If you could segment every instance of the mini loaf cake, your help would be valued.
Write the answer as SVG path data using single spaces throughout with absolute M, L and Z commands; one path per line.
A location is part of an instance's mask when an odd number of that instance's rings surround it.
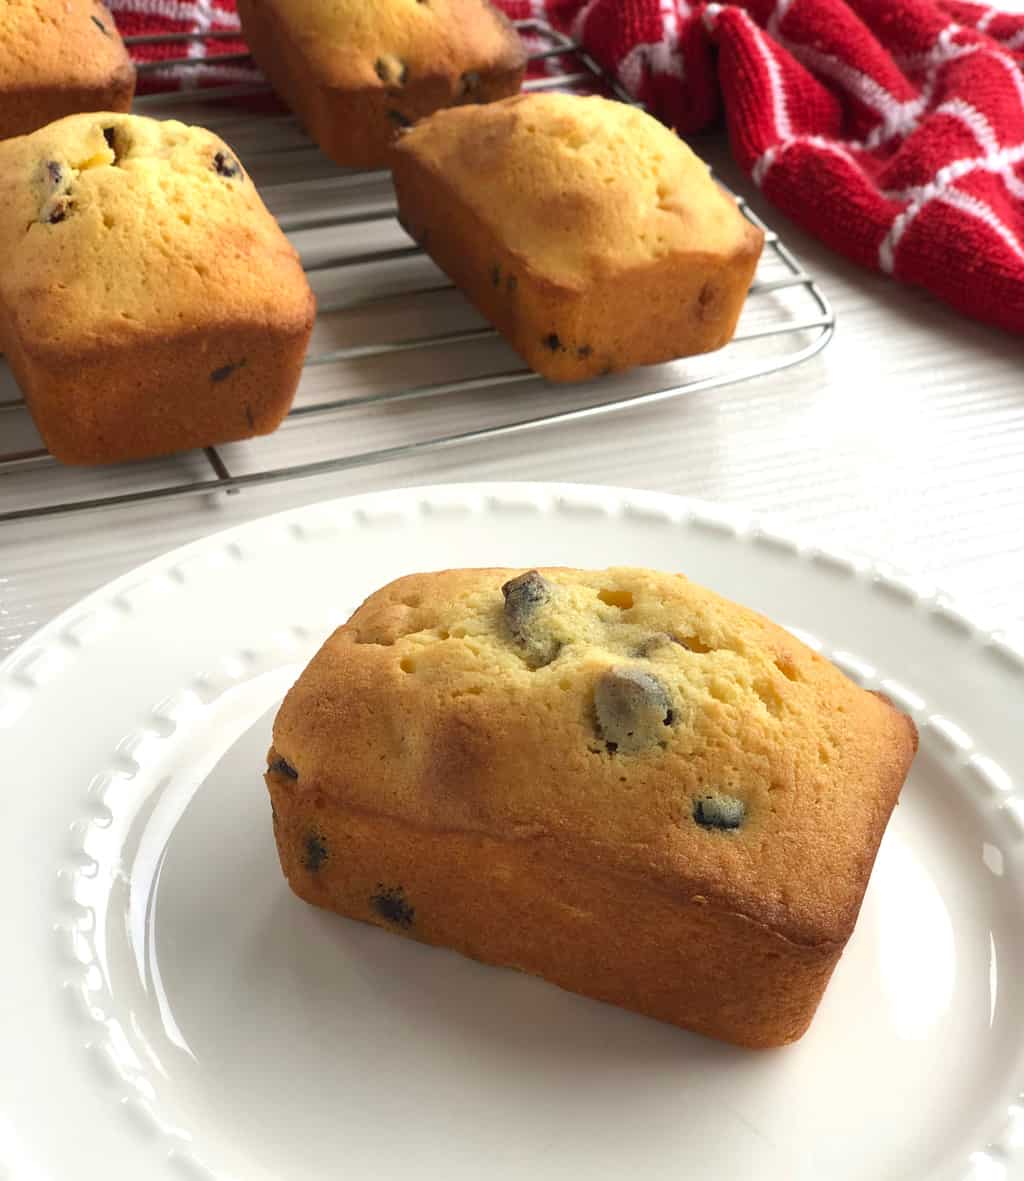
M 116 113 L 71 116 L 30 135 L 0 145 L 0 342 L 47 448 L 66 463 L 99 463 L 150 456 L 265 434 L 277 428 L 294 396 L 313 319 L 314 301 L 296 253 L 262 203 L 237 157 L 223 141 L 203 129 Z
M 409 576 L 377 591 L 325 644 L 288 694 L 275 721 L 267 776 L 280 861 L 293 891 L 309 902 L 498 965 L 517 967 L 572 990 L 744 1046 L 767 1047 L 791 1042 L 806 1030 L 856 920 L 881 837 L 917 747 L 915 726 L 885 699 L 858 688 L 823 658 L 768 621 L 678 576 L 636 569 L 515 571 L 491 569 Z
M 255 59 L 283 99 L 295 111 L 324 152 L 341 165 L 385 167 L 396 135 L 421 117 L 441 108 L 464 103 L 486 103 L 518 92 L 525 67 L 526 54 L 511 23 L 486 0 L 335 0 L 328 6 L 315 0 L 239 0 L 238 9 L 246 38 Z
M 520 96 L 488 107 L 439 112 L 403 136 L 394 154 L 393 171 L 401 218 L 408 231 L 537 372 L 555 381 L 571 381 L 720 348 L 731 339 L 761 251 L 764 235 L 741 215 L 734 201 L 713 181 L 705 164 L 667 128 L 634 107 L 604 99 L 551 93 Z
M 26 134 L 68 114 L 98 110 L 127 111 L 131 104 L 135 83 L 135 71 L 109 11 L 95 0 L 0 0 L 0 140 Z

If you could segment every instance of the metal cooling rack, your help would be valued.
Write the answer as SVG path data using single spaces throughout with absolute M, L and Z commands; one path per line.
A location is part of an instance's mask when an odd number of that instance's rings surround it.
M 319 301 L 318 318 L 294 408 L 274 436 L 150 461 L 99 468 L 64 468 L 43 447 L 8 371 L 0 367 L 0 522 L 192 494 L 233 493 L 252 485 L 344 470 L 681 398 L 795 365 L 822 350 L 834 331 L 834 316 L 826 297 L 774 232 L 740 199 L 743 214 L 765 232 L 765 250 L 736 335 L 730 345 L 714 354 L 571 386 L 551 386 L 530 371 L 397 226 L 394 196 L 387 173 L 337 169 L 315 148 L 291 114 L 255 112 L 241 100 L 267 100 L 271 90 L 265 82 L 246 80 L 204 89 L 199 85 L 204 69 L 251 65 L 248 53 L 226 53 L 197 58 L 186 56 L 139 64 L 140 73 L 155 75 L 184 70 L 193 87 L 141 96 L 134 106 L 141 113 L 203 124 L 226 138 L 246 164 L 268 206 L 298 249 Z M 517 25 L 545 75 L 527 80 L 525 90 L 566 89 L 611 93 L 626 103 L 634 101 L 571 39 L 533 19 Z M 129 45 L 240 39 L 232 33 L 128 37 Z

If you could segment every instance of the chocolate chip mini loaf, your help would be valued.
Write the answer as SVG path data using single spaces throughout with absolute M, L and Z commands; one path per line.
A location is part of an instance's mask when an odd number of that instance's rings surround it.
M 313 321 L 314 300 L 297 255 L 263 204 L 238 159 L 223 141 L 203 129 L 119 114 L 103 113 L 64 118 L 32 135 L 0 143 L 0 344 L 48 449 L 66 463 L 99 463 L 146 457 L 266 434 L 277 427 L 293 399 Z
M 324 645 L 292 689 L 276 717 L 267 775 L 281 865 L 294 892 L 311 903 L 495 964 L 520 968 L 575 991 L 747 1047 L 773 1047 L 796 1039 L 806 1030 L 856 920 L 880 840 L 917 747 L 915 726 L 885 700 L 854 685 L 826 660 L 765 619 L 677 576 L 636 569 L 515 571 L 490 569 L 407 576 L 375 593 Z
M 392 163 L 401 220 L 409 232 L 535 371 L 554 381 L 571 381 L 718 349 L 731 339 L 762 249 L 763 234 L 740 214 L 734 200 L 714 182 L 705 164 L 672 132 L 636 108 L 606 99 L 553 93 L 524 95 L 487 107 L 438 112 L 402 137 Z
M 26 134 L 69 114 L 98 110 L 127 111 L 131 105 L 135 84 L 135 70 L 109 11 L 95 0 L 0 0 L 0 140 Z
M 511 23 L 486 0 L 335 0 L 329 6 L 314 0 L 239 0 L 238 9 L 245 36 L 258 64 L 325 153 L 341 165 L 380 167 L 389 163 L 391 147 L 398 133 L 432 111 L 457 104 L 490 102 L 518 92 L 526 65 L 526 53 Z

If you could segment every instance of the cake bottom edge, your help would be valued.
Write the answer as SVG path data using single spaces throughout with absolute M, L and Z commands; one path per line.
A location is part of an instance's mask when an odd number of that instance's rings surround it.
M 504 841 L 483 834 L 423 831 L 390 818 L 344 809 L 313 792 L 300 792 L 268 775 L 280 863 L 291 888 L 305 902 L 431 945 L 448 948 L 491 966 L 518 969 L 572 992 L 647 1016 L 689 1031 L 751 1049 L 778 1048 L 798 1040 L 808 1028 L 843 949 L 834 943 L 811 948 L 794 945 L 750 920 L 675 901 L 659 890 L 566 862 L 542 842 Z

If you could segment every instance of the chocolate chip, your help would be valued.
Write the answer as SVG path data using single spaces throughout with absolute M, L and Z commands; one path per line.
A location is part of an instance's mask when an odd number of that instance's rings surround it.
M 104 35 L 109 37 L 110 35 L 109 31 L 103 21 L 94 15 L 90 15 L 90 19 L 94 24 Z
M 697 824 L 707 829 L 734 830 L 741 826 L 745 818 L 746 809 L 742 800 L 729 795 L 716 793 L 699 797 L 694 801 L 693 818 Z
M 628 667 L 615 667 L 603 672 L 595 687 L 594 704 L 598 731 L 610 752 L 637 753 L 661 744 L 665 737 L 665 727 L 673 724 L 675 717 L 668 692 L 659 680 L 646 671 Z
M 472 94 L 479 88 L 481 79 L 478 71 L 466 71 L 461 78 L 461 92 L 464 96 Z
M 212 371 L 210 375 L 210 380 L 214 383 L 218 383 L 224 381 L 236 371 L 244 367 L 247 359 L 243 358 L 240 361 L 226 364 Z
M 399 111 L 394 109 L 389 109 L 387 113 L 389 119 L 397 126 L 401 128 L 408 128 L 412 126 L 412 121 L 406 116 Z
M 592 347 L 588 345 L 578 347 L 577 354 L 578 358 L 583 359 L 589 358 L 593 353 Z
M 717 309 L 720 294 L 719 289 L 715 284 L 709 281 L 703 285 L 698 295 L 697 304 L 697 319 L 705 320 L 711 317 Z
M 329 857 L 329 851 L 325 837 L 320 833 L 314 830 L 307 833 L 304 842 L 303 864 L 312 873 L 318 872 Z
M 103 135 L 106 142 L 111 151 L 115 150 L 115 127 L 107 127 L 103 129 Z
M 671 645 L 676 642 L 666 633 L 663 632 L 659 633 L 655 633 L 643 641 L 637 648 L 637 655 L 644 658 L 648 658 L 660 649 L 666 646 Z
M 501 587 L 504 598 L 504 617 L 510 633 L 517 644 L 525 649 L 530 663 L 536 667 L 548 663 L 556 657 L 561 644 L 538 626 L 537 613 L 544 604 L 551 600 L 552 585 L 534 569 L 508 581 Z
M 385 887 L 379 882 L 376 893 L 370 898 L 370 904 L 377 914 L 386 920 L 404 929 L 410 928 L 414 922 L 415 910 L 408 902 L 401 886 Z
M 39 214 L 39 222 L 46 224 L 56 224 L 64 221 L 73 210 L 73 203 L 70 192 L 70 179 L 66 175 L 63 166 L 58 162 L 51 160 L 45 162 L 45 180 L 53 191 L 41 207 Z
M 542 603 L 549 601 L 551 594 L 551 584 L 535 569 L 526 572 L 506 582 L 501 588 L 505 603 L 505 614 L 514 635 Z
M 45 212 L 44 221 L 49 224 L 57 224 L 64 221 L 72 210 L 74 205 L 68 196 L 61 196 L 51 202 Z
M 375 71 L 378 77 L 382 81 L 387 82 L 390 76 L 390 72 L 386 61 L 382 58 L 378 58 L 375 63 Z
M 228 179 L 233 179 L 239 176 L 242 172 L 241 167 L 237 160 L 229 154 L 218 150 L 213 157 L 213 166 L 215 171 L 221 176 Z
M 250 429 L 255 429 L 255 421 L 250 404 L 247 401 L 244 405 L 245 415 Z
M 491 270 L 491 279 L 493 287 L 499 287 L 501 282 L 501 267 L 496 263 Z
M 547 348 L 554 352 L 558 351 L 562 346 L 559 336 L 556 333 L 552 333 L 544 338 L 543 342 Z
M 268 771 L 283 775 L 293 780 L 297 780 L 299 777 L 298 773 L 284 758 L 278 757 L 269 766 Z

